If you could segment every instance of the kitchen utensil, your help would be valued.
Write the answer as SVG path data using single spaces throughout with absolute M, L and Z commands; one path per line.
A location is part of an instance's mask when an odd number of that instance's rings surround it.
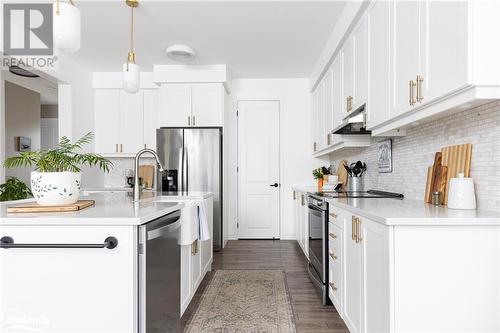
M 457 209 L 476 209 L 476 202 L 474 186 L 473 179 L 465 177 L 464 173 L 459 173 L 458 177 L 450 179 L 449 187 L 448 204 L 448 208 Z
M 432 198 L 431 202 L 432 204 L 437 206 L 442 205 L 442 201 L 443 195 L 442 197 L 442 192 L 436 191 L 432 193 Z
M 430 193 L 432 193 L 434 187 L 434 183 L 437 181 L 436 176 L 438 169 L 442 164 L 441 165 L 442 157 L 442 153 L 440 152 L 436 152 L 432 169 L 431 183 L 430 188 Z M 431 203 L 432 199 L 431 195 L 429 195 L 429 197 L 427 201 L 425 202 L 430 203 Z
M 431 203 L 432 184 L 433 170 L 433 166 L 429 166 L 428 169 L 427 176 L 425 193 L 424 198 L 424 202 L 429 203 Z
M 444 194 L 446 190 L 447 182 L 447 171 L 448 167 L 447 166 L 437 165 L 434 173 L 435 177 L 432 186 L 432 193 L 439 192 L 441 197 L 440 199 L 441 205 L 444 201 Z
M 68 205 L 62 206 L 41 206 L 34 202 L 32 203 L 22 204 L 14 206 L 7 207 L 7 213 L 29 213 L 52 212 L 63 212 L 78 211 L 94 205 L 96 201 L 92 200 L 78 200 L 76 203 Z
M 451 178 L 456 177 L 459 173 L 463 173 L 465 178 L 470 177 L 471 158 L 472 152 L 472 144 L 460 144 L 462 145 L 457 145 L 443 148 L 441 151 L 442 153 L 442 165 L 448 167 L 447 180 L 447 184 Z M 447 188 L 444 195 L 444 203 L 446 204 L 448 201 L 448 197 L 450 192 L 449 188 Z
M 351 169 L 345 164 L 343 165 L 348 174 L 348 175 L 352 177 L 353 175 Z
M 345 160 L 341 160 L 338 165 L 337 170 L 338 182 L 342 184 L 342 188 L 345 188 L 347 185 L 348 174 L 347 170 L 348 170 L 347 166 L 347 162 Z

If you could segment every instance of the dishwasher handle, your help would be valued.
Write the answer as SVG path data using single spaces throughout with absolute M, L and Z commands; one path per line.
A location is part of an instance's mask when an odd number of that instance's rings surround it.
M 107 237 L 104 241 L 104 243 L 92 244 L 70 244 L 58 243 L 48 244 L 26 243 L 20 243 L 16 244 L 13 238 L 9 236 L 5 236 L 0 239 L 0 248 L 8 249 L 11 248 L 101 248 L 114 249 L 118 245 L 118 241 L 115 237 L 111 236 Z

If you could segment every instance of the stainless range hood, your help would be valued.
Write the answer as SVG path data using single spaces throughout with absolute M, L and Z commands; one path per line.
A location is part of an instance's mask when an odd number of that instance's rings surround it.
M 356 135 L 361 134 L 371 134 L 371 131 L 367 131 L 365 127 L 366 127 L 366 111 L 365 113 L 366 104 L 364 104 L 357 109 L 351 112 L 345 117 L 342 120 L 341 124 L 335 128 L 332 132 L 334 134 L 342 134 L 347 135 L 352 134 Z

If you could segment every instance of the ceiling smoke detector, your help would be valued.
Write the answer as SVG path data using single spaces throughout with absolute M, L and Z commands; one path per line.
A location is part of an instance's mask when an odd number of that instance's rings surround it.
M 168 58 L 169 58 L 175 61 L 184 62 L 191 61 L 195 59 L 196 58 L 196 54 L 194 50 L 188 46 L 184 45 L 183 45 L 178 44 L 167 47 L 167 48 L 165 52 Z

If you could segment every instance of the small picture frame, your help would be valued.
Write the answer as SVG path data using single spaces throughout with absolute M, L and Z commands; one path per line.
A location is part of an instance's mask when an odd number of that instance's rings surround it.
M 378 170 L 379 173 L 390 173 L 393 171 L 392 168 L 392 140 L 390 139 L 385 139 L 387 140 L 380 141 L 378 144 L 377 156 Z
M 15 137 L 15 150 L 18 152 L 22 152 L 31 151 L 31 139 L 27 137 Z

